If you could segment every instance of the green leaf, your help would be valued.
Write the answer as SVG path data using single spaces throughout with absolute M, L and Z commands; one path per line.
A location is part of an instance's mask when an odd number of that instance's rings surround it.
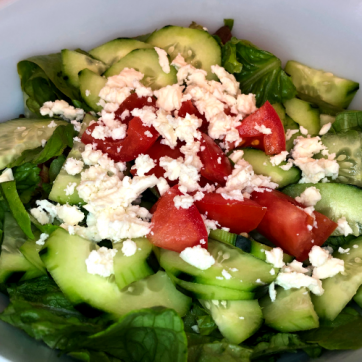
M 323 245 L 324 246 L 328 246 L 332 247 L 334 251 L 337 251 L 339 247 L 344 247 L 342 246 L 348 243 L 352 240 L 356 238 L 354 235 L 351 234 L 346 237 L 342 235 L 343 236 L 330 236 Z
M 333 129 L 337 132 L 344 132 L 352 129 L 353 130 L 362 131 L 362 111 L 358 111 L 350 110 L 349 111 L 345 111 L 337 114 L 335 121 L 332 125 Z
M 35 239 L 31 229 L 31 225 L 30 218 L 24 206 L 19 197 L 18 193 L 16 189 L 16 181 L 10 181 L 8 182 L 4 182 L 0 184 L 1 191 L 5 200 L 8 202 L 10 210 L 11 210 L 12 214 L 20 227 L 29 239 Z
M 216 342 L 212 343 L 195 345 L 188 348 L 188 362 L 249 362 L 252 350 L 241 346 L 230 344 L 226 342 Z
M 74 309 L 72 305 L 69 301 L 63 294 L 53 280 L 49 276 L 45 276 L 33 279 L 8 287 L 11 303 L 0 316 L 0 319 L 17 327 L 23 330 L 35 339 L 44 341 L 49 347 L 63 349 L 79 349 L 78 345 L 87 337 L 104 329 L 106 322 L 100 319 L 88 319 Z
M 232 38 L 225 46 L 223 50 L 223 64 L 228 71 L 234 73 L 236 79 L 240 82 L 240 86 L 242 93 L 247 94 L 252 93 L 256 94 L 257 106 L 259 107 L 267 101 L 271 103 L 283 102 L 296 96 L 296 89 L 291 80 L 282 69 L 280 59 L 268 52 L 257 48 L 249 41 Z
M 204 30 L 204 26 L 201 25 L 194 21 L 192 21 L 192 22 L 189 26 L 189 28 L 194 29 Z
M 53 160 L 49 168 L 49 179 L 52 184 L 59 173 L 66 159 L 67 158 L 63 155 L 60 155 L 60 156 Z
M 31 163 L 26 163 L 14 169 L 14 178 L 16 182 L 16 187 L 18 191 L 21 201 L 25 204 L 29 202 L 32 196 L 36 189 L 39 185 L 41 181 L 41 177 L 39 176 L 40 172 L 40 168 L 35 165 Z
M 62 126 L 58 126 L 55 130 L 53 134 L 49 139 L 42 151 L 40 153 L 32 162 L 35 164 L 39 164 L 43 163 L 47 161 L 51 158 L 56 157 L 61 155 L 66 147 L 73 148 L 73 137 L 77 134 L 72 124 Z
M 121 360 L 102 352 L 91 351 L 85 350 L 80 350 L 82 351 L 72 352 L 68 353 L 69 356 L 82 361 L 87 362 L 122 362 Z
M 308 348 L 309 349 L 313 348 L 318 347 L 317 345 L 309 344 L 303 341 L 297 334 L 285 333 L 270 333 L 263 336 L 263 341 L 259 342 L 254 348 L 251 358 L 252 360 L 274 355 L 279 354 L 285 352 L 294 352 L 300 349 Z
M 320 320 L 320 328 L 301 333 L 301 338 L 305 341 L 311 343 L 317 343 L 322 347 L 331 350 L 358 349 L 362 347 L 362 316 L 357 311 L 350 307 L 346 307 L 337 317 L 333 322 Z
M 125 316 L 104 331 L 90 337 L 84 348 L 101 351 L 127 362 L 139 362 L 143 361 L 152 362 L 186 362 L 187 358 L 187 342 L 186 337 L 181 319 L 175 311 L 169 309 L 160 308 L 146 309 L 130 313 Z
M 19 157 L 9 164 L 7 167 L 10 168 L 16 167 L 32 161 L 43 149 L 42 147 L 37 147 L 37 148 L 29 150 L 24 150 Z
M 234 24 L 234 19 L 224 19 L 224 25 L 228 27 L 229 27 L 230 31 L 232 31 Z

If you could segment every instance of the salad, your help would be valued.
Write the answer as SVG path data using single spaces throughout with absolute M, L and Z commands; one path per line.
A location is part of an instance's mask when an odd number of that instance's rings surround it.
M 225 23 L 214 35 L 194 22 L 187 28 L 169 26 L 140 37 L 115 39 L 89 51 L 64 49 L 60 53 L 34 57 L 18 62 L 18 70 L 25 101 L 25 116 L 0 124 L 0 191 L 0 227 L 2 241 L 0 259 L 0 290 L 9 296 L 10 302 L 0 318 L 62 353 L 83 361 L 165 362 L 228 361 L 276 361 L 282 353 L 301 351 L 314 358 L 326 350 L 362 348 L 362 252 L 362 111 L 346 110 L 359 87 L 359 83 L 289 60 L 284 69 L 276 56 L 247 41 L 232 37 L 233 20 L 226 18 Z

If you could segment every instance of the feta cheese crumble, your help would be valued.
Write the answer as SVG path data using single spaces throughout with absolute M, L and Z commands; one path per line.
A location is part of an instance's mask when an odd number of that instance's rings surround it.
M 309 254 L 309 258 L 312 265 L 314 267 L 313 272 L 313 278 L 324 279 L 332 277 L 340 273 L 344 272 L 345 268 L 344 267 L 344 261 L 338 258 L 334 258 L 324 249 L 318 246 L 313 246 Z
M 315 206 L 322 198 L 320 191 L 316 187 L 312 186 L 307 188 L 302 192 L 300 196 L 295 198 L 296 201 L 308 207 L 313 206 Z
M 277 166 L 278 165 L 284 161 L 286 161 L 286 159 L 289 153 L 286 151 L 282 151 L 281 153 L 274 156 L 270 157 L 270 161 L 273 166 Z
M 109 249 L 105 247 L 102 247 L 97 250 L 92 250 L 85 262 L 87 267 L 87 273 L 95 275 L 99 275 L 103 277 L 108 277 L 114 273 L 113 262 L 114 257 L 118 251 L 117 249 Z
M 44 233 L 43 232 L 40 236 L 39 240 L 36 241 L 37 246 L 38 245 L 42 245 L 41 246 L 45 244 L 45 242 L 49 236 L 48 234 Z
M 187 248 L 180 253 L 180 257 L 186 262 L 191 265 L 197 268 L 202 270 L 206 270 L 210 268 L 211 266 L 215 264 L 215 260 L 209 253 L 205 248 L 201 247 L 201 245 L 197 245 L 197 246 Z
M 170 73 L 170 66 L 167 53 L 166 52 L 166 51 L 160 48 L 156 47 L 154 47 L 158 55 L 159 59 L 159 63 L 164 73 Z
M 129 239 L 128 239 L 123 242 L 122 251 L 122 253 L 127 257 L 131 256 L 135 254 L 137 250 L 137 245 L 133 240 Z
M 330 129 L 332 125 L 331 122 L 328 123 L 322 126 L 320 130 L 319 135 L 324 135 L 324 134 L 328 133 L 328 132 Z
M 339 219 L 338 220 L 337 222 L 338 226 L 336 230 L 336 231 L 340 232 L 342 235 L 347 236 L 350 234 L 353 234 L 353 230 L 352 229 L 349 225 L 345 217 L 343 217 Z
M 276 300 L 276 296 L 277 294 L 275 288 L 275 282 L 272 282 L 269 286 L 269 295 L 272 302 L 274 302 Z
M 75 191 L 75 187 L 77 186 L 77 183 L 69 183 L 64 190 L 65 191 L 65 195 L 68 196 L 69 196 L 73 195 Z
M 11 168 L 6 168 L 2 173 L 0 176 L 0 183 L 11 181 L 15 180 L 14 179 L 13 173 Z
M 269 251 L 265 251 L 266 258 L 266 262 L 270 263 L 271 264 L 276 268 L 282 268 L 285 264 L 283 260 L 283 251 L 281 248 L 277 247 L 278 248 L 274 248 Z
M 67 173 L 71 175 L 75 175 L 81 173 L 81 172 L 83 169 L 84 165 L 83 161 L 70 157 L 68 157 L 64 165 L 64 168 Z
M 83 109 L 73 107 L 63 100 L 55 100 L 54 102 L 50 101 L 44 103 L 42 107 L 40 108 L 40 112 L 42 116 L 47 116 L 52 117 L 56 115 L 61 117 L 66 120 L 83 120 L 85 113 Z
M 263 134 L 268 135 L 272 134 L 272 130 L 269 128 L 268 128 L 264 125 L 256 125 L 254 128 L 258 131 Z

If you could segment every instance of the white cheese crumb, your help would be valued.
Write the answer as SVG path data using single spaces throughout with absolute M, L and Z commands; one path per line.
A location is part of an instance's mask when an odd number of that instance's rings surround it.
M 49 223 L 52 222 L 52 221 L 46 212 L 40 208 L 32 208 L 30 211 L 31 215 L 41 224 L 44 225 Z
M 42 107 L 40 108 L 40 112 L 42 116 L 47 116 L 52 117 L 56 114 L 66 120 L 83 120 L 85 113 L 83 109 L 73 107 L 63 100 L 57 100 L 53 102 L 49 101 L 44 103 Z M 55 122 L 54 125 L 48 125 L 48 127 L 56 127 Z
M 243 150 L 235 150 L 237 151 L 233 151 L 233 153 L 228 157 L 235 163 L 236 163 L 243 158 L 244 153 Z
M 227 280 L 231 279 L 233 277 L 224 269 L 223 268 L 222 273 L 223 277 Z
M 286 151 L 282 151 L 281 153 L 274 156 L 270 157 L 270 161 L 273 166 L 277 166 L 278 165 L 284 161 L 286 161 L 287 155 L 288 157 L 288 152 Z
M 89 97 L 91 93 L 88 89 L 84 91 L 86 92 L 85 93 L 86 97 Z
M 275 284 L 273 281 L 269 286 L 269 295 L 272 302 L 274 302 L 276 299 L 276 293 L 277 295 L 275 288 Z
M 46 139 L 42 139 L 41 142 L 41 146 L 44 148 L 47 142 L 47 140 Z
M 170 74 L 170 66 L 167 53 L 166 51 L 160 48 L 156 47 L 154 47 L 158 55 L 159 59 L 159 63 L 163 71 L 164 72 L 168 74 L 169 72 Z
M 308 207 L 311 206 L 315 206 L 322 198 L 320 191 L 316 187 L 312 186 L 307 188 L 302 192 L 300 196 L 295 198 L 296 201 Z
M 44 245 L 46 240 L 49 236 L 48 234 L 44 233 L 43 232 L 40 236 L 39 240 L 36 241 L 37 246 L 38 245 L 42 245 L 40 246 Z
M 68 157 L 65 163 L 64 168 L 67 173 L 71 175 L 75 175 L 80 173 L 83 169 L 84 165 L 83 161 L 70 157 Z
M 181 208 L 186 209 L 190 208 L 193 204 L 194 203 L 194 199 L 191 195 L 185 194 L 187 195 L 178 195 L 174 197 L 174 204 L 177 209 Z
M 297 129 L 291 130 L 293 129 L 288 129 L 285 136 L 287 141 L 291 139 L 293 135 L 299 132 L 299 130 Z
M 266 127 L 266 126 L 262 124 L 263 125 L 256 125 L 254 128 L 258 131 L 266 135 L 272 134 L 272 130 L 271 129 Z
M 48 128 L 53 128 L 57 127 L 57 125 L 54 121 L 53 119 L 48 125 Z
M 242 320 L 246 319 L 242 316 L 239 316 L 240 321 L 241 320 Z
M 81 221 L 84 219 L 84 213 L 79 210 L 77 206 L 71 206 L 67 204 L 63 204 L 65 205 L 58 205 L 56 206 L 57 216 L 59 218 L 65 223 L 72 226 L 76 225 Z
M 354 247 L 352 248 L 356 248 L 355 249 L 359 247 L 360 246 L 356 244 L 352 246 Z
M 323 135 L 327 133 L 328 133 L 328 132 L 330 129 L 332 125 L 330 122 L 322 126 L 322 128 L 320 130 L 319 135 Z
M 69 183 L 64 190 L 65 191 L 65 195 L 68 196 L 73 195 L 75 191 L 75 187 L 77 186 L 77 183 Z
M 138 156 L 135 161 L 135 165 L 131 168 L 137 170 L 137 175 L 143 177 L 147 173 L 153 168 L 156 166 L 156 165 L 153 159 L 147 154 L 142 154 Z
M 341 247 L 339 247 L 338 252 L 341 254 L 348 254 L 350 252 L 350 248 L 344 249 Z
M 2 173 L 0 176 L 0 183 L 11 181 L 15 180 L 14 179 L 13 173 L 11 168 L 6 168 Z
M 276 268 L 282 268 L 285 264 L 283 260 L 283 251 L 281 248 L 277 247 L 278 248 L 273 248 L 273 249 L 269 251 L 265 251 L 266 257 L 266 261 L 271 264 Z
M 122 251 L 123 254 L 128 257 L 134 255 L 136 252 L 137 250 L 137 246 L 136 244 L 133 240 L 129 239 L 128 239 L 123 242 Z
M 309 289 L 313 293 L 317 295 L 322 295 L 324 292 L 321 281 L 319 280 L 301 273 L 294 272 L 290 273 L 280 272 L 274 282 L 279 285 L 285 289 L 288 290 L 292 288 L 298 288 L 305 287 Z
M 302 126 L 300 126 L 300 132 L 304 135 L 308 135 L 308 130 Z
M 144 132 L 144 133 L 147 137 L 152 138 L 153 136 L 151 132 L 147 130 L 147 131 Z
M 162 177 L 161 176 L 158 180 L 157 185 L 158 190 L 161 196 L 166 192 L 168 191 L 170 187 L 167 181 Z
M 164 109 L 165 111 L 170 112 L 174 110 L 179 110 L 181 106 L 182 99 L 183 93 L 182 93 L 184 88 L 177 84 L 173 84 L 154 91 L 154 94 L 157 98 L 156 105 L 160 108 Z
M 114 257 L 118 251 L 117 249 L 109 249 L 105 247 L 102 247 L 97 250 L 92 250 L 85 262 L 87 266 L 87 273 L 95 275 L 99 275 L 103 277 L 108 277 L 114 273 L 113 262 Z
M 191 265 L 192 265 L 197 268 L 202 270 L 206 270 L 210 268 L 211 266 L 215 264 L 215 260 L 209 253 L 206 249 L 201 247 L 201 245 L 197 245 L 197 246 L 187 248 L 180 253 L 180 257 L 186 262 Z
M 336 230 L 336 231 L 340 232 L 342 235 L 347 236 L 350 234 L 353 234 L 353 230 L 352 229 L 349 225 L 345 217 L 343 217 L 339 219 L 338 220 L 337 222 L 338 226 Z

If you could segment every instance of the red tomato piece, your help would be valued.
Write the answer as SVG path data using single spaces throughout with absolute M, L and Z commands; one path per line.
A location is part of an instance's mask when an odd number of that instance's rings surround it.
M 123 123 L 128 124 L 129 122 L 133 117 L 131 114 L 131 111 L 137 108 L 141 109 L 145 106 L 151 106 L 156 107 L 156 99 L 153 97 L 138 97 L 137 93 L 132 93 L 131 95 L 124 100 L 115 113 L 115 118 L 119 120 Z M 127 116 L 122 120 L 121 117 L 122 113 L 127 110 L 129 111 L 129 115 Z M 151 102 L 148 102 L 149 98 L 151 98 Z
M 250 115 L 243 120 L 240 126 L 237 127 L 239 133 L 243 140 L 243 142 L 238 146 L 246 147 L 251 146 L 263 150 L 268 155 L 274 155 L 286 150 L 286 144 L 284 128 L 278 115 L 269 102 L 268 101 L 255 112 Z M 257 126 L 264 126 L 271 130 L 271 134 L 265 134 L 254 128 Z
M 150 242 L 159 247 L 178 252 L 182 252 L 185 248 L 200 245 L 207 249 L 207 244 L 208 234 L 202 218 L 196 206 L 194 205 L 187 209 L 181 208 L 177 209 L 174 204 L 174 197 L 183 194 L 178 190 L 178 186 L 174 186 L 165 193 L 158 201 L 156 210 L 153 215 L 151 225 L 151 231 L 147 237 Z M 199 242 L 204 239 L 204 244 Z
M 194 115 L 198 118 L 202 120 L 202 124 L 200 128 L 199 129 L 200 131 L 206 133 L 208 129 L 208 122 L 205 117 L 205 116 L 200 113 L 190 100 L 189 100 L 182 102 L 180 109 L 178 111 L 178 116 L 184 118 L 186 117 L 186 114 Z
M 203 164 L 203 166 L 200 171 L 201 175 L 210 181 L 215 182 L 223 186 L 225 185 L 227 176 L 229 176 L 232 172 L 232 166 L 230 161 L 219 146 L 206 134 L 202 133 L 201 144 L 201 148 L 199 154 L 199 156 Z
M 294 200 L 294 199 L 278 191 L 274 190 L 270 192 L 266 191 L 262 193 L 255 191 L 252 195 L 252 199 L 261 205 L 267 207 L 267 212 L 257 228 L 258 231 L 276 245 L 280 247 L 287 253 L 294 256 L 300 261 L 304 261 L 308 256 L 308 254 L 314 245 L 321 246 L 336 228 L 337 224 L 322 214 L 314 212 L 315 219 L 299 207 L 305 207 Z M 314 227 L 315 220 L 317 227 Z
M 222 195 L 217 193 L 208 193 L 199 201 L 195 201 L 195 204 L 201 214 L 207 214 L 208 219 L 215 220 L 223 227 L 230 228 L 230 232 L 239 234 L 243 232 L 249 232 L 257 227 L 263 218 L 266 212 L 266 208 L 261 206 L 254 201 L 246 199 L 244 201 L 232 200 L 225 200 Z
M 132 161 L 140 155 L 146 153 L 149 148 L 154 144 L 160 134 L 152 127 L 144 126 L 140 118 L 134 117 L 129 123 L 127 129 L 127 134 L 125 138 L 121 140 L 114 140 L 110 138 L 106 138 L 105 140 L 94 139 L 92 136 L 93 129 L 99 124 L 93 124 L 89 126 L 82 136 L 82 142 L 85 144 L 90 144 L 95 143 L 98 149 L 108 154 L 110 158 L 117 162 L 125 162 Z M 148 131 L 151 133 L 153 137 L 149 137 L 144 133 Z

